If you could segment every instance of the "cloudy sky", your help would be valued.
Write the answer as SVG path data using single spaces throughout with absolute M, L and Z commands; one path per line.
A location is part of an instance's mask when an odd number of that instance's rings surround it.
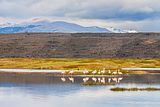
M 44 18 L 52 20 L 60 20 L 77 23 L 78 24 L 86 26 L 94 26 L 109 27 L 113 27 L 125 29 L 134 29 L 140 31 L 144 31 L 148 32 L 149 31 L 153 32 L 154 31 L 159 32 L 160 30 L 160 0 L 0 0 L 0 20 L 1 22 L 5 20 L 15 21 L 26 20 L 34 18 Z

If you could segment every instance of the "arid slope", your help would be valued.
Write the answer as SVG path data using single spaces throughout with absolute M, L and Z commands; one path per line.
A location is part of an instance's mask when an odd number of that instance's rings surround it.
M 7 57 L 11 58 L 18 57 L 25 57 L 23 58 L 30 57 L 53 58 L 107 58 L 160 58 L 160 33 L 142 33 L 130 34 L 98 33 L 65 33 L 21 33 L 19 34 L 14 34 L 0 35 L 0 57 L 2 58 Z

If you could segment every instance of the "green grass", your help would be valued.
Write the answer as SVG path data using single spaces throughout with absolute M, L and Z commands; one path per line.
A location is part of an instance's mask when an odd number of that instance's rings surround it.
M 90 82 L 92 81 L 89 82 L 81 83 L 81 85 L 88 86 L 103 86 L 112 85 L 116 85 L 113 83 L 106 83 L 94 82 Z
M 83 69 L 92 70 L 100 70 L 104 68 L 113 70 L 125 67 L 143 67 L 148 68 L 152 67 L 156 68 L 160 68 L 160 59 L 129 59 L 125 58 L 117 59 L 113 58 L 107 59 L 103 59 L 85 58 L 0 58 L 0 66 L 1 70 L 3 68 L 22 69 L 54 69 L 69 70 L 73 69 L 74 70 L 85 70 Z
M 123 88 L 115 87 L 117 88 L 112 88 L 109 90 L 114 91 L 160 91 L 160 88 L 149 87 L 147 88 Z

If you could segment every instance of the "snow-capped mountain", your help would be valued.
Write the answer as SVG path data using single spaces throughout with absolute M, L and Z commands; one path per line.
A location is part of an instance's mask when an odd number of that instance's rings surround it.
M 111 32 L 116 33 L 139 33 L 135 30 L 128 30 L 118 29 L 111 27 L 110 28 L 106 28 Z
M 11 23 L 0 23 L 0 27 L 8 27 L 14 25 Z
M 136 31 L 132 31 L 116 29 L 112 28 L 104 28 L 93 26 L 95 27 L 86 27 L 78 25 L 79 24 L 70 23 L 62 21 L 58 21 L 52 22 L 44 20 L 34 20 L 34 21 L 17 24 L 12 24 L 8 23 L 1 25 L 0 26 L 0 33 L 5 33 L 3 34 L 12 33 L 31 32 L 55 32 L 72 33 L 88 33 L 86 32 L 91 33 L 136 33 Z
M 5 27 L 13 26 L 15 24 L 17 23 L 12 22 L 5 18 L 1 18 L 0 16 L 0 28 Z

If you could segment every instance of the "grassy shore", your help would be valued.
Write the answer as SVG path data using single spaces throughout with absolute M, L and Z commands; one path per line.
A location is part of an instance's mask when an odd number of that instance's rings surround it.
M 160 91 L 160 88 L 149 87 L 147 88 L 121 88 L 117 87 L 115 88 L 111 88 L 111 91 Z
M 102 69 L 104 68 L 109 69 L 116 69 L 126 67 L 135 67 L 152 68 L 160 68 L 160 59 L 123 59 L 112 59 L 114 58 L 108 59 L 91 59 L 83 58 L 85 59 L 71 58 L 0 58 L 0 67 L 1 69 L 4 68 L 24 69 L 54 69 L 69 70 L 73 69 L 74 70 L 80 69 L 84 70 L 85 69 L 89 70 Z

